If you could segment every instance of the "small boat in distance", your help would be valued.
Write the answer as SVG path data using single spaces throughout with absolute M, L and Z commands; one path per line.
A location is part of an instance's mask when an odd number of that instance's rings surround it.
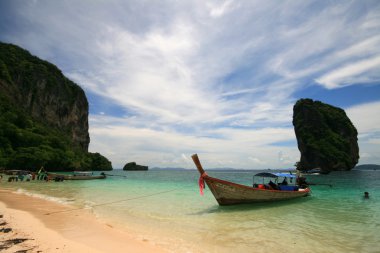
M 101 179 L 105 179 L 106 177 L 105 173 L 101 173 L 100 175 L 93 175 L 93 173 L 91 172 L 81 172 L 77 171 L 72 174 L 64 174 L 48 173 L 48 176 L 53 180 L 61 179 L 62 180 L 86 180 Z
M 27 170 L 5 170 L 2 172 L 6 175 L 25 175 L 33 173 Z
M 313 168 L 315 169 L 305 170 L 307 171 L 302 171 L 302 174 L 307 175 L 318 175 L 322 174 L 322 170 L 319 168 Z
M 207 184 L 219 205 L 230 205 L 248 203 L 268 202 L 292 199 L 302 197 L 309 195 L 311 189 L 307 186 L 293 186 L 277 184 L 277 189 L 273 182 L 271 181 L 273 185 L 258 184 L 252 187 L 231 182 L 208 176 L 202 167 L 197 154 L 193 154 L 192 158 L 200 174 L 199 184 L 202 196 L 203 195 L 204 181 Z M 274 178 L 279 177 L 272 173 L 263 173 L 271 175 L 269 176 Z M 257 174 L 257 176 L 266 176 Z M 296 176 L 292 176 L 297 180 Z

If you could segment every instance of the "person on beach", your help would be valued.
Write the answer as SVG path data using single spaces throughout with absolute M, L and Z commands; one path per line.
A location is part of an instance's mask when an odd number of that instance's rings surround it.
M 24 180 L 24 176 L 20 171 L 18 174 L 18 178 L 21 182 L 22 181 Z
M 368 192 L 364 192 L 364 199 L 369 199 L 369 193 Z
M 37 180 L 46 180 L 47 182 L 47 173 L 42 165 L 37 174 Z
M 8 182 L 12 182 L 16 181 L 17 182 L 18 181 L 18 177 L 16 176 L 12 176 L 8 178 Z
M 30 181 L 32 177 L 32 176 L 29 172 L 25 177 L 26 182 L 27 181 Z

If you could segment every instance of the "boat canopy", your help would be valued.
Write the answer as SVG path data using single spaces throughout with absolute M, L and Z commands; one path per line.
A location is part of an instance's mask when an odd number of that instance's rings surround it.
M 253 176 L 261 177 L 265 177 L 276 178 L 281 177 L 292 178 L 296 178 L 296 175 L 291 174 L 287 173 L 272 173 L 266 172 L 263 172 L 259 173 Z
M 260 177 L 270 177 L 275 178 L 279 177 L 275 175 L 275 174 L 267 172 L 260 172 L 262 173 L 258 173 L 253 176 L 257 177 L 255 176 Z
M 279 177 L 295 178 L 296 178 L 296 175 L 295 175 L 288 173 L 273 173 Z

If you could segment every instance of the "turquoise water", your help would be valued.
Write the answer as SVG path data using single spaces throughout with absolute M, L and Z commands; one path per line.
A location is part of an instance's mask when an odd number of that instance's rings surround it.
M 321 185 L 313 185 L 311 197 L 282 202 L 222 207 L 220 207 L 206 186 L 205 196 L 200 196 L 198 186 L 199 173 L 194 170 L 153 170 L 145 172 L 126 172 L 117 170 L 107 173 L 120 176 L 110 176 L 105 180 L 50 182 L 33 181 L 29 182 L 1 182 L 1 187 L 76 206 L 88 208 L 100 219 L 115 227 L 129 231 L 138 239 L 143 239 L 159 245 L 173 252 L 346 252 L 379 252 L 378 246 L 380 239 L 380 171 L 363 171 L 335 172 L 328 175 L 318 175 L 308 176 L 308 181 L 319 184 L 332 184 L 332 187 Z M 210 176 L 248 185 L 252 185 L 252 175 L 258 171 L 207 171 Z M 363 195 L 366 190 L 370 193 L 370 199 L 364 199 Z

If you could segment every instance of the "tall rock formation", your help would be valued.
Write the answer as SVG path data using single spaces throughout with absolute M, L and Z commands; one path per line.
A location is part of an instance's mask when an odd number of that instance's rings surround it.
M 295 104 L 293 110 L 293 123 L 298 144 L 298 148 L 302 154 L 299 162 L 297 168 L 304 171 L 319 167 L 323 172 L 327 173 L 331 171 L 344 170 L 351 170 L 358 162 L 359 157 L 358 134 L 356 129 L 346 114 L 344 110 L 318 101 L 314 101 L 310 99 L 300 99 Z
M 88 123 L 88 103 L 84 91 L 77 85 L 65 77 L 57 67 L 32 55 L 25 50 L 17 46 L 0 42 L 0 169 L 23 169 L 36 171 L 42 166 L 49 171 L 96 170 L 112 170 L 112 164 L 107 158 L 98 153 L 88 153 L 89 140 Z
M 21 107 L 30 115 L 34 118 L 51 126 L 64 131 L 70 135 L 74 144 L 79 146 L 83 151 L 87 152 L 90 140 L 88 130 L 88 102 L 84 92 L 79 86 L 65 77 L 57 67 L 32 55 L 27 51 L 17 46 L 0 42 L 0 92 L 16 105 Z

